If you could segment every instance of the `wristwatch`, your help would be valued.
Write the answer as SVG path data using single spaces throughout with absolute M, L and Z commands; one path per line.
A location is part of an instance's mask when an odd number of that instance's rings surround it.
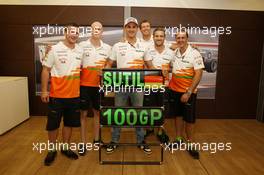
M 184 93 L 187 93 L 190 97 L 192 93 L 192 91 L 188 89 L 187 89 L 188 90 Z

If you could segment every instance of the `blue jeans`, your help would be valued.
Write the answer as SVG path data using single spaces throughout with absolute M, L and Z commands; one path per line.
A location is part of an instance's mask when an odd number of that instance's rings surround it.
M 116 93 L 115 96 L 115 106 L 128 106 L 128 100 L 130 96 L 130 99 L 133 107 L 134 106 L 143 106 L 144 92 L 140 93 Z M 120 138 L 120 134 L 121 128 L 113 127 L 112 138 L 112 142 L 117 143 L 118 143 Z M 144 129 L 142 128 L 134 128 L 136 129 L 137 143 L 142 143 L 144 140 Z

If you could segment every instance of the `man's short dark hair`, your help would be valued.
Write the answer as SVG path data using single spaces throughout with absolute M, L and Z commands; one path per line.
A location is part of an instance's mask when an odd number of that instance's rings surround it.
M 155 34 L 155 32 L 160 31 L 161 31 L 165 34 L 163 35 L 166 36 L 166 32 L 164 27 L 158 27 L 154 29 L 153 32 L 153 37 Z
M 67 23 L 65 24 L 64 25 L 64 32 L 67 32 L 68 27 L 74 27 L 78 28 L 80 26 L 76 23 Z
M 141 21 L 139 25 L 140 30 L 143 23 L 149 23 L 150 25 L 151 27 L 151 25 L 150 21 L 149 21 L 145 19 Z

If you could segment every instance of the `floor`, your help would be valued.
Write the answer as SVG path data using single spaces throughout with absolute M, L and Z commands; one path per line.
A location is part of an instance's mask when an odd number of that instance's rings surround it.
M 203 151 L 200 151 L 200 160 L 195 160 L 185 151 L 178 150 L 173 152 L 166 150 L 164 153 L 164 161 L 162 165 L 100 165 L 98 157 L 98 151 L 95 150 L 89 151 L 87 155 L 76 160 L 70 160 L 59 153 L 55 161 L 51 166 L 47 167 L 42 164 L 47 151 L 40 153 L 36 149 L 37 143 L 47 143 L 47 134 L 45 130 L 46 117 L 32 117 L 23 123 L 0 137 L 0 175 L 11 175 L 24 174 L 29 175 L 34 174 L 39 175 L 43 174 L 66 175 L 78 174 L 99 175 L 107 174 L 108 175 L 170 175 L 174 174 L 179 175 L 260 175 L 264 174 L 264 124 L 253 120 L 229 120 L 203 119 L 197 120 L 196 129 L 196 140 L 202 145 Z M 157 160 L 159 157 L 159 148 L 153 148 L 153 154 L 149 156 L 146 155 L 136 148 L 130 147 L 121 147 L 111 155 L 106 155 L 105 151 L 102 152 L 102 158 L 108 160 L 112 159 L 123 160 Z M 121 142 L 135 141 L 134 131 L 130 129 L 122 132 L 121 138 Z M 166 119 L 165 127 L 171 138 L 175 137 L 174 134 L 174 119 Z M 88 133 L 89 141 L 92 142 L 92 118 L 88 118 Z M 76 127 L 73 131 L 72 142 L 78 143 L 79 139 L 79 131 Z M 103 130 L 103 137 L 105 141 L 109 141 L 111 131 L 109 128 Z M 157 140 L 153 134 L 147 141 L 150 142 Z M 216 142 L 219 146 L 216 152 Z M 232 150 L 223 150 L 225 147 Z

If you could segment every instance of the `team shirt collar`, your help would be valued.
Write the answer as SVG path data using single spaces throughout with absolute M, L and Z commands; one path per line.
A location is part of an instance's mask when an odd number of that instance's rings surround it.
M 164 44 L 164 48 L 162 52 L 161 53 L 157 51 L 159 50 L 156 50 L 155 45 L 151 47 L 155 50 L 155 51 L 157 54 L 162 55 L 166 52 L 167 49 L 165 45 Z
M 126 43 L 132 47 L 135 48 L 137 48 L 140 42 L 141 41 L 137 38 L 136 37 L 136 42 L 133 44 L 129 43 L 126 39 L 125 42 Z
M 61 41 L 57 44 L 59 44 L 61 48 L 74 51 L 76 48 L 77 44 L 75 42 L 75 47 L 72 49 L 66 46 L 63 41 Z
M 98 49 L 102 48 L 104 43 L 102 42 L 104 41 L 100 40 L 100 46 L 97 48 L 95 48 L 93 44 L 92 44 L 90 40 L 91 39 L 90 37 L 87 41 L 90 45 L 96 49 Z
M 187 48 L 183 54 L 180 53 L 180 49 L 178 48 L 176 51 L 176 56 L 179 57 L 185 57 L 187 53 L 189 53 L 191 49 L 191 46 L 188 44 Z

